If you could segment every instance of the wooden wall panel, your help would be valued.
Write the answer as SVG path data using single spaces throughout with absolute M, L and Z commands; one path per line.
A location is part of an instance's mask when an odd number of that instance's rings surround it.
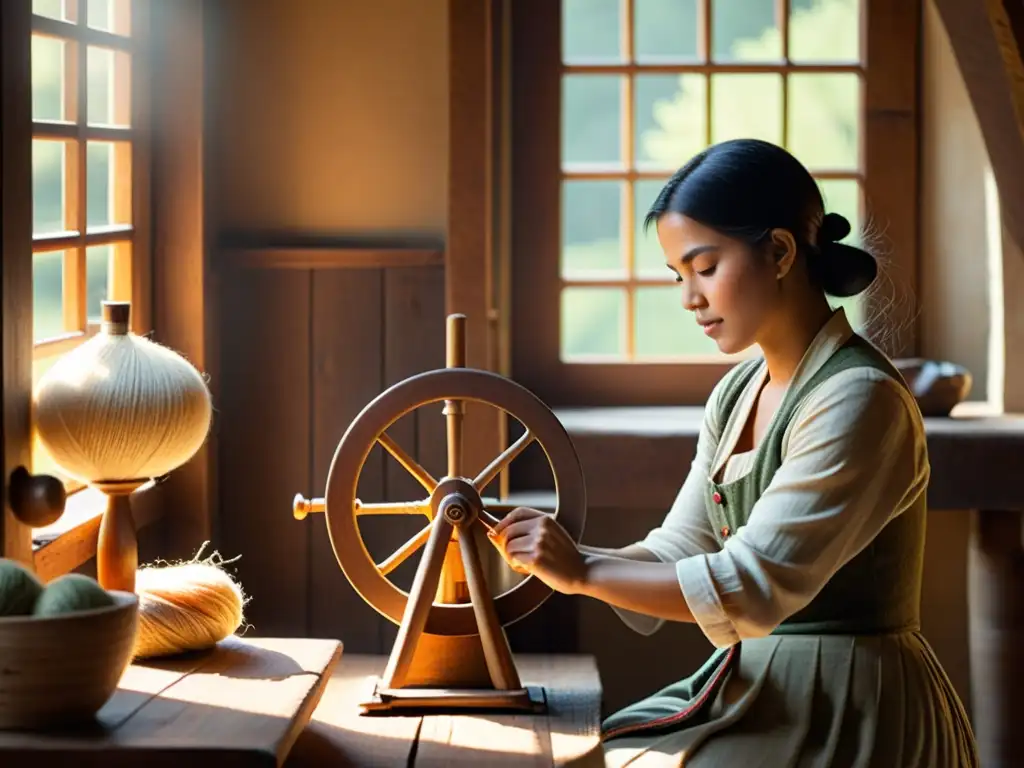
M 218 274 L 223 310 L 222 347 L 223 373 L 220 402 L 220 533 L 216 544 L 226 556 L 242 554 L 237 573 L 252 600 L 249 611 L 254 633 L 341 638 L 350 652 L 381 653 L 389 651 L 398 628 L 365 603 L 345 578 L 332 549 L 324 515 L 312 515 L 300 523 L 290 515 L 293 495 L 324 496 L 331 460 L 350 422 L 385 388 L 415 374 L 445 365 L 445 300 L 444 267 L 433 265 L 349 268 L 324 262 L 309 270 L 271 260 L 247 264 L 236 260 Z M 437 476 L 444 474 L 446 461 L 445 425 L 441 403 L 419 409 L 393 425 L 388 433 Z M 421 498 L 424 490 L 378 446 L 363 467 L 358 494 L 366 502 Z M 378 562 L 396 549 L 427 521 L 393 516 L 363 519 L 360 523 L 368 549 Z M 391 577 L 408 590 L 418 559 L 417 554 Z
M 384 382 L 390 386 L 418 373 L 445 366 L 444 269 L 395 268 L 387 271 L 384 284 Z M 388 430 L 389 434 L 435 477 L 442 477 L 446 466 L 446 436 L 442 402 L 420 408 L 402 418 Z M 426 494 L 422 486 L 389 455 L 385 459 L 384 475 L 387 500 L 396 501 L 424 498 Z M 391 552 L 410 538 L 427 523 L 423 517 L 391 516 L 364 522 L 386 528 L 383 539 L 392 545 Z M 392 581 L 408 591 L 421 558 L 422 549 L 391 574 Z M 389 652 L 397 633 L 397 625 L 384 619 L 380 631 L 381 652 Z
M 312 477 L 303 491 L 308 496 L 324 496 L 331 459 L 346 429 L 366 404 L 381 391 L 381 353 L 384 338 L 381 326 L 383 269 L 326 269 L 313 271 L 310 304 L 313 376 L 310 413 L 306 414 L 312 436 Z M 354 590 L 341 571 L 328 538 L 325 515 L 314 515 L 302 522 L 310 527 L 309 579 L 310 633 L 316 637 L 342 638 L 349 652 L 377 652 L 381 618 Z M 383 451 L 375 446 L 364 465 L 358 487 L 359 498 L 367 502 L 384 501 Z M 375 529 L 364 538 L 370 553 L 378 557 L 384 544 Z
M 220 550 L 225 557 L 241 555 L 236 572 L 251 600 L 245 612 L 255 634 L 292 636 L 304 633 L 307 627 L 309 528 L 292 519 L 290 505 L 294 493 L 308 490 L 310 478 L 310 385 L 309 302 L 310 273 L 306 271 L 282 272 L 240 270 L 222 281 L 221 373 L 219 434 Z

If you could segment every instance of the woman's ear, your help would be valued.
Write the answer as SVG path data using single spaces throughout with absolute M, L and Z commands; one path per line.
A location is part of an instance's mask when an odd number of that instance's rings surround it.
M 771 249 L 777 272 L 777 279 L 781 279 L 788 274 L 796 260 L 797 250 L 795 239 L 789 230 L 778 228 L 771 230 Z

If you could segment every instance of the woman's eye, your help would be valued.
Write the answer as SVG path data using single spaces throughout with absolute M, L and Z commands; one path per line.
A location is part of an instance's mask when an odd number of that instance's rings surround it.
M 703 270 L 698 270 L 698 274 L 704 277 L 711 276 L 715 271 L 717 265 L 715 265 Z

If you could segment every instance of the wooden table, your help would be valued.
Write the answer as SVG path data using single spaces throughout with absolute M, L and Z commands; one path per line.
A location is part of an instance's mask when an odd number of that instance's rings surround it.
M 601 685 L 594 658 L 581 655 L 515 657 L 523 684 L 545 686 L 550 707 L 547 715 L 511 715 L 471 714 L 415 716 L 405 715 L 361 716 L 357 704 L 371 686 L 373 677 L 382 673 L 387 659 L 382 656 L 345 655 L 336 667 L 309 725 L 300 735 L 286 763 L 286 768 L 328 768 L 332 766 L 392 768 L 465 765 L 477 768 L 484 766 L 604 766 L 603 750 L 599 741 Z
M 331 640 L 228 638 L 211 651 L 172 660 L 133 664 L 125 673 L 117 691 L 97 715 L 95 724 L 78 729 L 44 733 L 0 732 L 0 766 L 40 766 L 61 765 L 104 768 L 132 767 L 155 768 L 243 768 L 281 765 L 320 699 L 331 671 L 341 654 L 341 643 Z

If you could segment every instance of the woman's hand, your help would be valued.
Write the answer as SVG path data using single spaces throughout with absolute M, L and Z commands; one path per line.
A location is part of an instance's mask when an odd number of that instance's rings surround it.
M 534 575 L 553 589 L 564 594 L 578 594 L 585 580 L 586 568 L 585 559 L 569 535 L 552 515 L 530 508 L 519 507 L 504 517 L 488 535 L 505 560 L 516 572 Z

